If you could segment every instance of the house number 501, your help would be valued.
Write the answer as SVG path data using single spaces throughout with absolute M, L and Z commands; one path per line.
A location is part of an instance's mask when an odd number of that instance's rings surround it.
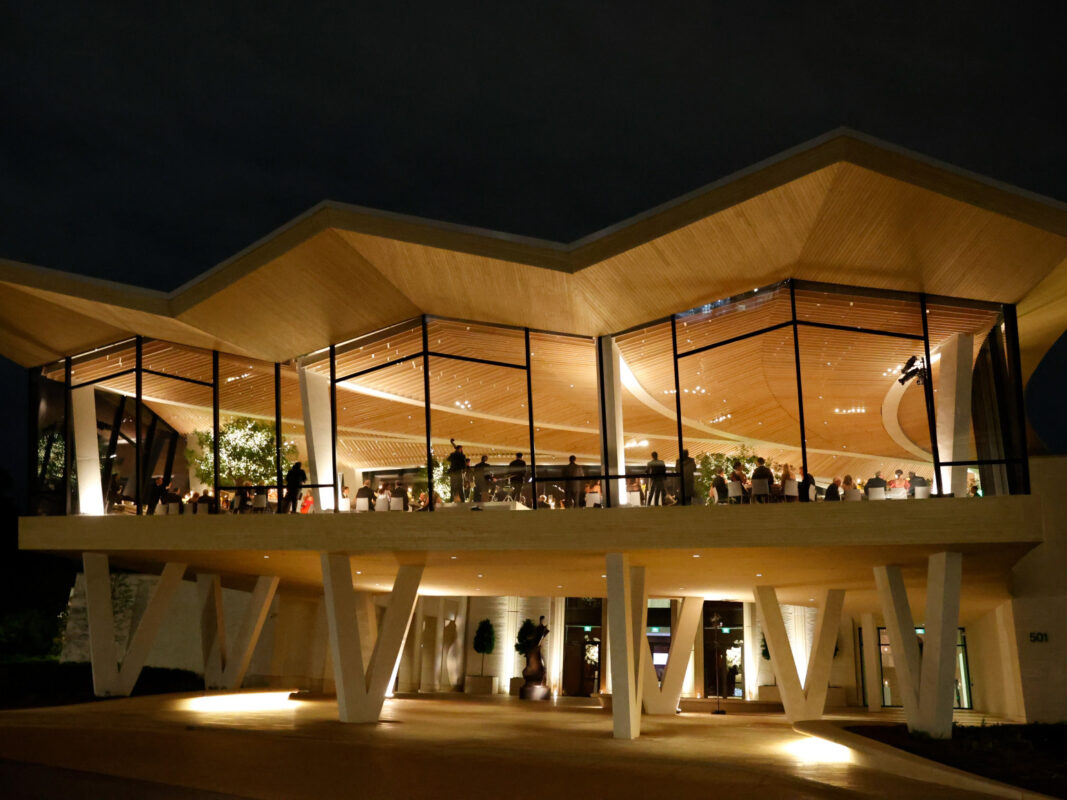
M 1048 643 L 1048 634 L 1045 632 L 1030 632 L 1029 637 L 1031 643 Z

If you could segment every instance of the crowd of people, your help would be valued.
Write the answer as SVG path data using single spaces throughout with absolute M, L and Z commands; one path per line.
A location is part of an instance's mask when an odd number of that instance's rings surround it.
M 851 474 L 833 478 L 824 491 L 817 486 L 814 476 L 802 467 L 794 467 L 788 463 L 782 465 L 777 476 L 766 464 L 764 458 L 757 458 L 757 464 L 749 477 L 741 461 L 735 461 L 728 477 L 722 468 L 717 469 L 709 490 L 709 502 L 716 504 L 734 503 L 811 502 L 821 495 L 823 500 L 831 502 L 869 498 L 872 489 L 904 491 L 908 497 L 915 497 L 915 488 L 931 486 L 927 479 L 910 471 L 905 478 L 903 470 L 897 469 L 891 479 L 887 481 L 880 470 L 865 481 L 856 481 Z M 737 487 L 731 492 L 731 484 Z
M 742 461 L 734 461 L 729 474 L 721 467 L 714 471 L 706 498 L 697 494 L 695 462 L 684 449 L 671 472 L 656 451 L 652 453 L 644 474 L 626 478 L 627 503 L 635 506 L 787 502 L 810 502 L 819 497 L 828 502 L 863 499 L 875 488 L 912 498 L 917 488 L 931 486 L 927 478 L 897 468 L 888 481 L 880 470 L 863 482 L 848 474 L 833 478 L 825 489 L 817 486 L 813 475 L 788 463 L 769 467 L 761 456 L 749 475 Z M 285 474 L 283 492 L 247 481 L 229 492 L 220 492 L 217 504 L 210 490 L 183 494 L 174 482 L 156 476 L 148 491 L 144 513 L 268 513 L 311 513 L 314 509 L 314 494 L 304 489 L 308 476 L 298 461 Z M 451 440 L 453 449 L 446 461 L 450 497 L 447 502 L 457 504 L 516 501 L 529 507 L 535 487 L 522 452 L 516 452 L 514 460 L 497 468 L 489 463 L 489 455 L 481 455 L 473 466 L 462 445 Z M 352 495 L 348 486 L 341 487 L 341 510 L 364 511 L 429 511 L 431 506 L 428 489 L 416 492 L 401 479 L 377 483 L 368 477 Z M 588 481 L 584 468 L 573 454 L 558 473 L 544 479 L 538 499 L 541 507 L 571 509 L 602 505 L 600 475 Z M 442 506 L 446 501 L 435 490 L 433 506 Z M 981 494 L 972 488 L 968 495 Z

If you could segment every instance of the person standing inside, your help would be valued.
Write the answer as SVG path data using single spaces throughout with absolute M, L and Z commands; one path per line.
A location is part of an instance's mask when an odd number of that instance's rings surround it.
M 478 464 L 473 468 L 474 482 L 474 490 L 473 501 L 477 503 L 487 499 L 491 499 L 490 482 L 492 480 L 489 472 L 488 455 L 482 455 Z
M 307 480 L 307 474 L 302 468 L 302 463 L 298 461 L 294 463 L 285 476 L 286 491 L 281 508 L 280 513 L 297 513 L 299 509 L 299 500 L 303 485 Z
M 520 501 L 526 474 L 526 463 L 523 459 L 523 454 L 520 452 L 516 454 L 515 459 L 509 463 L 508 467 L 509 483 L 512 489 L 512 499 Z
M 693 505 L 696 498 L 695 479 L 696 465 L 695 460 L 690 457 L 687 449 L 682 449 L 680 458 L 676 463 L 676 470 L 680 476 L 680 482 L 682 490 L 679 500 L 680 503 L 686 505 Z
M 813 500 L 813 491 L 816 485 L 814 476 L 802 467 L 799 470 L 801 477 L 798 488 L 799 495 L 798 500 L 801 502 L 809 502 Z
M 651 452 L 651 459 L 648 463 L 646 468 L 650 476 L 650 481 L 651 485 L 648 497 L 647 506 L 662 505 L 665 497 L 665 482 L 666 466 L 665 462 L 660 459 L 657 452 Z
M 582 493 L 582 479 L 584 476 L 584 471 L 582 467 L 576 463 L 576 456 L 572 454 L 569 458 L 569 462 L 563 469 L 563 475 L 565 482 L 565 494 L 566 508 L 570 509 L 580 507 Z
M 464 503 L 463 482 L 467 461 L 462 445 L 457 445 L 453 437 L 450 441 L 454 449 L 448 458 L 450 481 L 451 503 Z

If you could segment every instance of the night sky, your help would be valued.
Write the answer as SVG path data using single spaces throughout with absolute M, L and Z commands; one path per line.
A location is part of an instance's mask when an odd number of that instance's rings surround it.
M 5 0 L 0 12 L 0 257 L 166 290 L 177 287 L 325 198 L 553 240 L 571 241 L 843 125 L 1028 190 L 1067 202 L 1067 62 L 1057 4 L 1003 3 L 987 10 L 974 3 L 869 4 L 552 2 L 494 3 L 269 4 L 255 3 L 83 4 Z M 0 378 L 11 390 L 0 438 L 0 465 L 24 477 L 24 371 L 4 362 Z

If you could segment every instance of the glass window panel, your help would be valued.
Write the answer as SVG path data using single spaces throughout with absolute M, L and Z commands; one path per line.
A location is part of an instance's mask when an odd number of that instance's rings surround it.
M 421 321 L 415 320 L 406 322 L 339 345 L 335 348 L 336 366 L 336 377 L 341 378 L 400 359 L 421 353 L 422 347 L 422 336 Z M 328 375 L 329 364 L 327 351 L 324 358 L 316 360 L 313 369 Z
M 134 422 L 135 397 L 113 392 L 98 386 L 95 390 L 95 399 L 100 453 L 101 479 L 107 513 L 136 513 L 135 497 L 136 443 Z
M 677 426 L 674 385 L 673 358 L 670 322 L 664 322 L 615 337 L 622 361 L 623 405 L 623 427 L 627 474 L 649 473 L 653 452 L 665 463 L 669 472 L 673 471 L 678 457 Z M 648 502 L 651 486 L 648 479 L 635 479 L 628 483 L 629 492 L 639 492 L 643 502 Z
M 211 388 L 172 379 L 156 378 L 149 384 L 146 375 L 143 390 L 144 409 L 142 413 L 142 457 L 144 461 L 142 500 L 145 505 L 145 513 L 158 513 L 162 504 L 188 501 L 193 493 L 202 494 L 213 490 L 213 455 L 211 445 L 213 430 Z M 257 468 L 262 470 L 263 454 L 247 455 L 243 446 L 239 449 L 221 447 L 220 460 L 221 481 L 224 486 L 255 478 Z
M 874 292 L 869 294 L 851 287 L 838 289 L 834 287 L 807 288 L 802 284 L 796 288 L 795 294 L 798 320 L 838 325 L 864 330 L 878 330 L 922 336 L 921 307 L 918 298 L 885 296 Z
M 809 467 L 822 482 L 850 475 L 854 481 L 865 482 L 880 471 L 885 481 L 892 481 L 898 468 L 906 480 L 912 471 L 932 483 L 934 475 L 923 387 L 914 380 L 903 386 L 897 381 L 911 356 L 923 356 L 922 342 L 878 335 L 800 327 L 799 335 Z
M 784 283 L 699 307 L 680 315 L 677 321 L 679 354 L 788 321 L 792 319 L 788 285 Z
M 136 341 L 131 339 L 91 351 L 72 358 L 72 385 L 78 385 L 134 368 L 136 364 Z M 55 380 L 63 380 L 62 362 L 59 362 L 58 374 L 51 370 Z
M 525 348 L 524 331 L 520 329 L 490 326 L 471 323 L 437 319 L 430 319 L 428 323 L 428 340 L 430 351 L 525 366 Z
M 145 339 L 142 346 L 142 364 L 144 369 L 168 375 L 210 383 L 212 379 L 212 352 L 159 340 Z
M 40 515 L 62 515 L 66 513 L 66 501 L 64 493 L 64 475 L 66 440 L 64 362 L 60 360 L 43 368 L 41 377 L 37 382 L 37 436 L 35 482 L 32 493 L 33 513 Z
M 431 427 L 435 460 L 446 463 L 453 450 L 450 437 L 463 447 L 472 468 L 486 455 L 495 482 L 494 496 L 500 499 L 520 498 L 527 506 L 532 503 L 530 484 L 530 441 L 528 420 L 526 374 L 524 370 L 439 358 L 430 358 Z M 453 487 L 446 482 L 442 497 L 447 503 L 453 495 Z M 469 479 L 458 485 L 469 496 L 474 487 Z M 512 469 L 507 466 L 514 460 L 523 460 L 526 466 Z
M 1005 354 L 1003 322 L 998 310 L 939 299 L 928 304 L 931 342 L 931 364 L 939 454 L 942 462 L 970 462 L 1019 458 L 1025 455 L 1018 425 L 1014 424 L 1017 415 L 1015 390 L 1008 373 Z M 982 496 L 1004 494 L 1020 490 L 1023 484 L 1021 464 L 942 467 L 943 490 L 958 496 Z M 961 415 L 967 419 L 959 421 L 966 435 L 953 434 L 954 423 Z
M 314 475 L 309 460 L 306 442 L 303 404 L 297 367 L 295 363 L 291 362 L 280 365 L 280 390 L 282 421 L 282 442 L 292 460 L 301 462 L 304 469 L 309 478 L 309 483 L 314 483 Z M 327 354 L 326 363 L 326 374 L 328 374 L 329 359 Z
M 531 371 L 538 477 L 551 480 L 539 480 L 539 489 L 555 506 L 572 504 L 578 507 L 597 504 L 602 495 L 600 481 L 580 480 L 572 475 L 569 481 L 564 479 L 570 455 L 576 455 L 576 463 L 586 476 L 601 475 L 603 468 L 600 457 L 599 399 L 597 381 L 597 360 L 595 340 L 575 337 L 531 332 Z
M 686 449 L 697 462 L 697 495 L 702 500 L 708 496 L 715 467 L 723 466 L 727 476 L 734 460 L 741 460 L 747 474 L 751 474 L 757 457 L 764 458 L 775 474 L 775 484 L 779 484 L 783 464 L 792 465 L 794 473 L 802 463 L 792 326 L 679 359 L 679 370 Z
M 408 508 L 413 507 L 426 487 L 425 469 L 426 461 L 424 395 L 422 358 L 390 366 L 360 377 L 339 382 L 337 388 L 337 449 L 338 469 L 343 479 L 342 498 L 347 487 L 349 507 L 355 509 L 356 494 L 366 480 L 373 490 L 385 489 L 393 496 L 403 500 L 402 492 L 408 492 Z

